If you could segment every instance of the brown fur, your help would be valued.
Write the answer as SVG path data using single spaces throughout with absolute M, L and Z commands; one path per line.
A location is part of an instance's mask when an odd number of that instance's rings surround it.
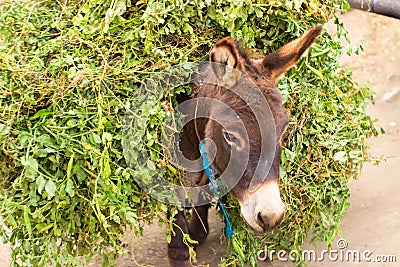
M 217 42 L 210 54 L 210 61 L 224 64 L 216 67 L 209 67 L 200 74 L 209 77 L 215 73 L 219 84 L 201 83 L 194 84 L 193 92 L 191 98 L 207 97 L 221 101 L 235 111 L 238 117 L 233 117 L 224 108 L 211 106 L 201 106 L 210 116 L 214 115 L 229 128 L 233 133 L 242 131 L 236 127 L 239 121 L 243 122 L 248 135 L 249 147 L 249 160 L 245 171 L 241 178 L 232 190 L 232 194 L 240 200 L 246 197 L 246 192 L 257 165 L 260 161 L 261 141 L 260 127 L 275 127 L 276 137 L 275 155 L 272 166 L 268 173 L 263 173 L 262 181 L 266 182 L 279 179 L 279 171 L 281 148 L 281 138 L 289 122 L 289 118 L 282 106 L 282 98 L 275 85 L 278 80 L 287 70 L 291 68 L 321 32 L 321 27 L 317 26 L 301 37 L 262 59 L 254 59 L 242 52 L 232 38 L 227 37 Z M 222 125 L 212 120 L 204 119 L 197 119 L 186 124 L 181 138 L 180 147 L 186 157 L 193 160 L 200 157 L 199 148 L 199 141 L 207 137 L 214 141 L 218 150 L 215 159 L 212 164 L 219 174 L 224 172 L 230 159 L 230 153 L 223 135 L 225 130 Z M 175 229 L 176 235 L 169 246 L 169 255 L 172 266 L 191 266 L 186 245 L 177 239 L 182 238 L 181 230 Z M 207 213 L 208 206 L 198 207 L 198 212 L 193 212 L 188 231 L 193 238 L 203 242 L 208 230 Z M 267 122 L 263 125 L 258 125 L 250 106 L 258 112 L 264 112 L 265 107 L 254 92 L 250 83 L 254 83 L 261 91 L 272 112 L 275 123 L 274 125 Z M 183 230 L 187 233 L 187 226 L 182 221 L 185 215 L 181 212 L 176 216 L 177 224 L 183 226 Z M 203 173 L 193 176 L 199 178 L 193 183 L 200 183 Z M 246 101 L 238 96 L 235 92 L 238 92 L 241 96 L 245 95 Z M 229 67 L 239 72 L 229 73 Z M 251 80 L 243 80 L 243 75 Z M 225 87 L 234 88 L 230 90 Z

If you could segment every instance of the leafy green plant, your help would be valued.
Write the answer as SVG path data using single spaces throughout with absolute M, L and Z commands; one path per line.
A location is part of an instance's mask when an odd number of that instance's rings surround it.
M 128 224 L 136 235 L 141 234 L 143 224 L 172 208 L 151 198 L 136 185 L 134 176 L 125 163 L 121 142 L 125 104 L 138 96 L 138 89 L 145 79 L 171 65 L 204 59 L 212 45 L 221 37 L 229 35 L 242 41 L 244 48 L 254 48 L 268 54 L 314 25 L 324 23 L 334 16 L 335 11 L 349 8 L 346 0 L 216 1 L 205 0 L 181 1 L 128 1 L 124 0 L 16 1 L 0 3 L 0 197 L 1 237 L 12 246 L 12 261 L 15 266 L 72 266 L 80 264 L 77 256 L 103 255 L 105 267 L 124 251 L 120 241 Z M 284 140 L 281 187 L 289 211 L 281 229 L 261 238 L 254 237 L 241 218 L 237 203 L 228 196 L 225 200 L 240 242 L 235 245 L 244 250 L 243 256 L 231 249 L 222 266 L 243 265 L 246 261 L 256 266 L 256 252 L 265 244 L 272 248 L 300 250 L 306 236 L 311 232 L 314 240 L 330 243 L 338 232 L 340 219 L 349 205 L 347 181 L 358 174 L 363 162 L 368 159 L 364 140 L 376 132 L 370 118 L 365 112 L 365 104 L 373 98 L 370 88 L 361 88 L 351 80 L 351 73 L 338 67 L 338 57 L 344 50 L 335 37 L 324 32 L 307 56 L 277 86 L 285 98 L 285 106 L 291 116 L 290 126 Z M 153 170 L 173 179 L 174 171 L 162 155 L 159 135 L 162 131 L 162 122 L 184 88 L 177 88 L 157 98 L 140 112 L 147 130 L 137 136 L 137 142 L 143 143 L 144 154 L 150 152 L 153 164 L 149 163 L 141 174 L 150 179 Z M 338 34 L 345 35 L 343 27 L 337 18 Z

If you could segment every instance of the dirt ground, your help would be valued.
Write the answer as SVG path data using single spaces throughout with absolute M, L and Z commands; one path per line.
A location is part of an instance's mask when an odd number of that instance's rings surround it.
M 352 70 L 354 74 L 354 80 L 362 84 L 368 83 L 376 92 L 376 103 L 368 108 L 369 114 L 374 118 L 380 119 L 376 126 L 384 128 L 387 134 L 370 139 L 369 143 L 371 147 L 370 154 L 384 159 L 378 166 L 368 163 L 364 166 L 360 180 L 350 182 L 351 195 L 350 199 L 351 207 L 342 220 L 341 228 L 348 250 L 371 251 L 370 257 L 372 262 L 352 262 L 333 261 L 328 258 L 322 262 L 309 262 L 307 266 L 364 266 L 383 267 L 400 266 L 400 113 L 400 20 L 390 18 L 360 11 L 354 10 L 341 16 L 350 34 L 351 41 L 355 45 L 362 44 L 365 52 L 349 57 L 344 55 L 341 60 L 342 64 Z M 117 265 L 121 267 L 136 266 L 168 266 L 165 236 L 165 229 L 161 229 L 156 225 L 149 225 L 144 228 L 144 238 L 127 237 L 132 252 L 118 260 Z M 221 230 L 223 226 L 217 215 L 211 214 L 210 233 L 206 241 L 198 250 L 198 256 L 199 264 L 208 264 L 216 267 L 225 253 L 225 245 L 221 240 Z M 0 245 L 0 267 L 8 266 L 9 248 L 4 245 Z M 396 263 L 374 262 L 377 256 L 394 255 L 397 259 Z M 295 266 L 291 263 L 275 260 L 271 262 L 260 262 L 259 266 Z M 93 260 L 87 267 L 101 267 L 100 261 Z M 310 244 L 305 244 L 303 248 L 314 249 Z M 316 249 L 317 253 L 326 248 L 322 246 Z

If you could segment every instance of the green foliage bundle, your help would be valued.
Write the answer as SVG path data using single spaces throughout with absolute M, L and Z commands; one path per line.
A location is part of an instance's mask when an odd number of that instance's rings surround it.
M 201 60 L 219 38 L 229 35 L 241 40 L 245 48 L 255 48 L 266 54 L 290 41 L 315 24 L 323 24 L 333 17 L 336 10 L 348 8 L 346 0 L 283 0 L 265 1 L 157 0 L 129 1 L 123 0 L 25 1 L 0 1 L 0 199 L 1 237 L 13 247 L 12 258 L 14 266 L 71 266 L 80 264 L 77 255 L 103 254 L 106 264 L 124 250 L 120 242 L 127 224 L 135 234 L 140 234 L 143 223 L 150 222 L 169 207 L 150 198 L 137 185 L 125 162 L 121 142 L 125 103 L 134 98 L 140 84 L 154 73 L 171 65 Z M 279 230 L 262 238 L 255 238 L 241 218 L 237 203 L 228 196 L 226 202 L 244 254 L 231 250 L 222 264 L 226 266 L 243 265 L 246 261 L 256 266 L 256 253 L 265 243 L 271 248 L 300 249 L 306 235 L 312 230 L 314 240 L 331 242 L 338 231 L 340 218 L 349 206 L 347 180 L 358 175 L 362 164 L 367 158 L 364 140 L 375 133 L 371 120 L 365 113 L 366 103 L 373 98 L 369 88 L 360 88 L 352 82 L 350 73 L 339 68 L 338 57 L 344 50 L 337 39 L 325 32 L 298 65 L 278 86 L 285 99 L 285 107 L 292 117 L 284 142 L 281 182 L 283 196 L 288 209 L 287 217 Z M 168 112 L 181 88 L 177 88 L 148 106 L 141 112 L 147 127 L 139 141 L 145 144 L 155 164 L 146 167 L 171 175 L 173 171 L 160 153 L 159 134 Z M 345 34 L 343 27 L 337 19 L 338 33 Z

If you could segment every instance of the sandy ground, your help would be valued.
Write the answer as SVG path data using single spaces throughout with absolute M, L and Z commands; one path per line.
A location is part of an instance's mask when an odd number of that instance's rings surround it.
M 351 57 L 345 56 L 341 60 L 343 65 L 353 70 L 355 80 L 362 84 L 369 83 L 376 91 L 376 104 L 369 107 L 368 112 L 374 118 L 380 119 L 377 125 L 385 129 L 386 134 L 369 140 L 371 147 L 370 154 L 385 159 L 378 166 L 368 163 L 364 166 L 360 180 L 350 182 L 351 195 L 350 199 L 351 207 L 342 220 L 341 230 L 347 243 L 345 250 L 372 251 L 369 257 L 372 261 L 349 262 L 333 261 L 328 258 L 322 262 L 309 262 L 308 266 L 363 266 L 383 267 L 400 266 L 400 132 L 400 92 L 394 93 L 400 90 L 400 21 L 386 17 L 355 10 L 341 17 L 350 33 L 350 37 L 353 45 L 363 44 L 365 52 Z M 154 225 L 145 226 L 144 233 L 145 238 L 140 239 L 127 236 L 132 253 L 118 260 L 117 265 L 121 267 L 136 266 L 168 266 L 165 237 L 165 229 L 161 229 Z M 221 233 L 222 223 L 215 214 L 211 214 L 210 234 L 206 241 L 197 251 L 199 263 L 211 266 L 217 266 L 221 257 L 225 255 L 225 245 L 221 240 Z M 9 248 L 3 244 L 0 248 L 0 267 L 8 266 Z M 260 266 L 295 266 L 290 263 L 275 260 L 271 262 L 260 262 Z M 377 256 L 392 255 L 397 257 L 397 263 L 377 262 Z M 88 266 L 93 267 L 102 266 L 99 261 L 94 260 Z M 309 244 L 304 244 L 305 249 L 314 248 Z M 322 246 L 316 249 L 318 254 L 324 247 Z

